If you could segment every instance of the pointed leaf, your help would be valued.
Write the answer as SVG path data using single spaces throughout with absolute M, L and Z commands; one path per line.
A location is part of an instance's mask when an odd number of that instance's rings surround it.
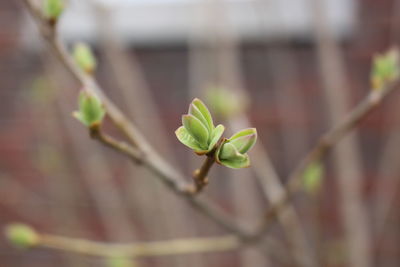
M 244 136 L 253 134 L 257 134 L 257 132 L 256 128 L 246 128 L 248 129 L 244 129 L 236 133 L 228 139 L 231 141 L 237 138 Z
M 200 99 L 196 98 L 192 101 L 192 105 L 196 106 L 198 109 L 202 114 L 207 122 L 208 127 L 210 130 L 214 130 L 214 126 L 212 117 L 208 109 L 205 105 Z
M 218 158 L 222 160 L 224 159 L 228 159 L 235 158 L 239 153 L 236 148 L 236 147 L 229 143 L 224 143 L 226 144 L 223 144 L 220 151 L 219 152 Z
M 210 135 L 211 137 L 211 132 L 212 130 L 209 125 L 207 120 L 206 119 L 200 111 L 195 105 L 191 104 L 190 103 L 188 114 L 192 115 L 201 121 L 206 128 L 207 128 Z
M 199 143 L 202 148 L 206 148 L 208 147 L 207 143 L 208 143 L 209 134 L 207 129 L 201 122 L 201 121 L 192 115 L 183 115 L 182 118 L 182 123 L 183 125 L 192 137 Z
M 88 127 L 95 123 L 101 122 L 105 115 L 105 111 L 100 100 L 96 97 L 92 95 L 85 91 L 81 91 L 81 92 L 78 99 L 79 111 L 72 114 L 76 118 Z
M 250 161 L 248 155 L 244 155 L 244 158 L 240 160 L 234 160 L 230 159 L 228 160 L 224 160 L 220 161 L 220 165 L 221 164 L 227 167 L 235 169 L 245 168 L 250 166 Z
M 92 74 L 95 70 L 97 65 L 97 61 L 91 49 L 87 44 L 83 43 L 78 43 L 74 45 L 73 53 L 73 57 L 75 61 L 75 62 L 80 68 L 80 69 L 89 74 Z
M 221 124 L 217 126 L 212 133 L 212 136 L 208 149 L 210 152 L 215 146 L 221 137 L 225 129 L 225 127 Z
M 201 151 L 202 149 L 198 143 L 189 133 L 183 126 L 180 126 L 175 132 L 176 135 L 179 141 L 188 147 L 196 151 Z
M 249 134 L 251 135 L 247 135 L 236 138 L 234 140 L 230 141 L 231 144 L 235 146 L 240 153 L 245 153 L 251 149 L 255 143 L 257 138 L 257 135 L 255 134 Z

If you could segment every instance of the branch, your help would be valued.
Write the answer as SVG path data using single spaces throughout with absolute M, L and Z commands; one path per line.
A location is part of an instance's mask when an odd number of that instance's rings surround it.
M 204 187 L 208 184 L 208 178 L 207 176 L 209 171 L 215 162 L 214 152 L 212 155 L 207 155 L 205 160 L 203 164 L 200 169 L 196 169 L 194 172 L 193 177 L 194 183 L 195 185 L 193 189 L 193 193 L 197 193 L 201 192 Z
M 138 164 L 142 164 L 144 156 L 139 150 L 126 143 L 122 141 L 117 140 L 110 136 L 103 133 L 100 128 L 100 125 L 96 124 L 89 128 L 89 133 L 92 138 L 97 140 L 106 146 L 116 151 L 128 156 L 131 159 L 136 163 Z
M 400 80 L 396 80 L 379 90 L 371 90 L 368 96 L 349 113 L 338 124 L 334 126 L 320 138 L 316 144 L 289 176 L 288 182 L 286 185 L 286 189 L 280 199 L 269 209 L 257 231 L 252 236 L 253 241 L 260 239 L 270 228 L 279 213 L 285 208 L 287 203 L 295 193 L 301 190 L 302 186 L 302 174 L 309 164 L 319 160 L 326 155 L 332 147 L 340 141 L 343 137 L 354 129 L 360 121 L 364 118 L 375 108 L 380 104 L 385 97 L 400 87 Z
M 128 139 L 131 144 L 135 145 L 142 155 L 142 165 L 153 173 L 173 191 L 180 196 L 185 198 L 189 204 L 218 224 L 224 229 L 237 235 L 244 239 L 248 237 L 248 233 L 233 223 L 231 219 L 214 207 L 204 199 L 195 198 L 191 195 L 193 186 L 184 180 L 183 176 L 177 172 L 166 162 L 159 156 L 135 126 L 129 120 L 117 106 L 105 95 L 100 87 L 93 78 L 83 73 L 74 63 L 71 57 L 64 46 L 58 39 L 55 31 L 55 27 L 47 23 L 42 18 L 42 14 L 30 0 L 22 0 L 39 27 L 40 33 L 66 68 L 83 87 L 91 93 L 95 95 L 101 100 L 108 115 L 116 126 Z M 109 141 L 107 145 L 112 145 Z
M 240 240 L 235 236 L 231 235 L 219 237 L 179 239 L 164 241 L 158 241 L 138 243 L 114 244 L 71 238 L 45 234 L 41 234 L 37 245 L 35 246 L 46 248 L 94 256 L 109 257 L 130 257 L 135 258 L 142 257 L 161 256 L 196 253 L 215 252 L 233 250 L 237 248 L 241 245 Z

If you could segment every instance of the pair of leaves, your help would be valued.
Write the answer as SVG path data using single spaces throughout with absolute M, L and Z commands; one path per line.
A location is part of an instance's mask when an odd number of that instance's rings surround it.
M 255 128 L 250 128 L 242 130 L 235 134 L 230 138 L 225 140 L 218 149 L 216 153 L 216 158 L 217 162 L 227 167 L 235 169 L 249 167 L 250 163 L 249 157 L 247 153 L 254 145 L 256 141 L 257 137 L 257 132 Z
M 73 116 L 84 124 L 88 127 L 92 127 L 93 125 L 100 124 L 103 119 L 105 115 L 105 110 L 100 100 L 96 97 L 90 94 L 86 91 L 82 90 L 79 96 L 79 102 L 78 100 L 79 107 L 79 111 L 73 112 Z
M 202 101 L 196 98 L 190 103 L 188 114 L 182 116 L 182 122 L 183 126 L 179 127 L 175 132 L 176 135 L 179 141 L 190 148 L 194 150 L 197 154 L 201 155 L 206 154 L 213 150 L 221 137 L 225 129 L 223 125 L 219 125 L 215 128 L 212 117 L 208 109 Z

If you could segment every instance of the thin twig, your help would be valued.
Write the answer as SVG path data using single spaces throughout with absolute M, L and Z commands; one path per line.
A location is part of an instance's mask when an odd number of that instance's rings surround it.
M 92 138 L 97 140 L 102 143 L 106 146 L 121 153 L 126 155 L 134 161 L 135 163 L 140 164 L 143 162 L 144 156 L 139 150 L 126 143 L 122 141 L 117 140 L 114 138 L 110 136 L 105 134 L 101 131 L 100 127 L 101 126 L 96 124 L 91 127 L 90 128 L 90 135 Z
M 134 258 L 143 257 L 162 256 L 195 253 L 216 252 L 234 250 L 240 246 L 241 242 L 236 236 L 232 235 L 217 237 L 202 238 L 180 239 L 161 241 L 157 241 L 140 243 L 113 244 L 91 241 L 83 239 L 77 239 L 52 235 L 42 234 L 39 239 L 38 247 L 41 247 L 94 256 L 109 257 L 132 257 Z
M 208 184 L 208 178 L 207 176 L 209 171 L 213 165 L 215 161 L 215 159 L 214 155 L 207 155 L 205 160 L 201 168 L 194 171 L 193 178 L 195 184 L 194 193 L 196 193 L 201 192 L 204 187 Z
M 327 154 L 332 147 L 336 144 L 360 122 L 364 118 L 375 108 L 380 104 L 385 97 L 400 87 L 400 81 L 396 80 L 380 90 L 371 90 L 368 96 L 340 121 L 321 137 L 307 155 L 303 159 L 290 175 L 287 183 L 285 192 L 281 196 L 279 201 L 269 209 L 257 231 L 253 234 L 253 240 L 257 240 L 263 236 L 274 222 L 277 216 L 296 192 L 301 190 L 302 181 L 301 179 L 304 171 L 310 163 L 317 161 Z

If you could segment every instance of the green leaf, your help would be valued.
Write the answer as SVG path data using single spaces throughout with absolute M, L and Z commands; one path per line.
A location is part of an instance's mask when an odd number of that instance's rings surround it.
M 324 173 L 324 169 L 322 164 L 319 162 L 313 162 L 308 165 L 303 174 L 303 183 L 305 191 L 311 193 L 315 193 L 319 191 Z
M 220 124 L 213 130 L 212 135 L 211 141 L 210 141 L 208 149 L 210 151 L 212 150 L 220 139 L 225 129 L 225 127 L 224 126 Z
M 253 134 L 257 134 L 256 128 L 246 128 L 248 129 L 244 129 L 236 133 L 232 136 L 228 139 L 230 140 L 233 140 L 240 137 Z
M 248 156 L 249 155 L 240 153 L 237 149 L 229 140 L 225 140 L 225 144 L 224 142 L 221 146 L 220 145 L 216 152 L 216 162 L 227 167 L 236 169 L 248 167 L 250 166 L 250 161 Z
M 235 159 L 239 157 L 240 159 L 241 154 L 237 151 L 236 147 L 231 144 L 228 142 L 222 145 L 220 150 L 219 153 L 218 157 L 220 160 L 229 159 Z
M 212 117 L 208 109 L 205 105 L 200 99 L 196 98 L 192 101 L 191 105 L 194 105 L 201 113 L 207 122 L 208 128 L 209 129 L 212 131 L 214 130 L 214 126 Z
M 43 5 L 42 7 L 44 16 L 48 19 L 57 20 L 62 13 L 64 9 L 64 2 L 61 0 L 45 0 L 43 1 Z
M 232 159 L 222 160 L 219 162 L 220 164 L 225 166 L 231 168 L 235 169 L 246 168 L 250 166 L 250 161 L 248 156 L 247 154 L 241 159 L 235 159 L 237 160 Z
M 237 150 L 241 153 L 245 153 L 251 149 L 254 145 L 257 139 L 257 132 L 255 128 L 250 128 L 241 131 L 232 136 L 229 140 L 231 144 L 235 146 Z
M 103 106 L 100 100 L 96 97 L 83 90 L 80 94 L 78 100 L 79 107 L 79 111 L 73 112 L 73 116 L 83 123 L 85 125 L 89 127 L 96 123 L 101 123 L 105 115 L 105 111 Z
M 199 152 L 203 151 L 199 144 L 189 133 L 183 126 L 182 126 L 175 131 L 175 133 L 179 141 L 188 147 L 196 151 L 200 151 Z
M 35 230 L 31 227 L 27 225 L 19 223 L 15 223 L 10 225 L 6 227 L 5 232 L 5 234 L 9 241 L 14 245 L 21 248 L 28 248 L 37 245 L 39 241 L 39 236 Z
M 188 114 L 192 115 L 201 121 L 206 128 L 207 128 L 210 135 L 211 136 L 212 129 L 210 127 L 207 120 L 206 119 L 200 111 L 195 105 L 191 104 L 190 103 Z
M 183 115 L 182 118 L 182 123 L 183 125 L 192 137 L 199 143 L 202 148 L 207 149 L 208 147 L 208 142 L 209 134 L 207 129 L 201 122 L 201 121 L 192 115 Z
M 95 70 L 97 65 L 97 62 L 95 57 L 92 52 L 92 51 L 88 45 L 84 43 L 76 43 L 73 50 L 73 55 L 75 62 L 79 67 L 83 71 L 88 74 L 92 74 Z

